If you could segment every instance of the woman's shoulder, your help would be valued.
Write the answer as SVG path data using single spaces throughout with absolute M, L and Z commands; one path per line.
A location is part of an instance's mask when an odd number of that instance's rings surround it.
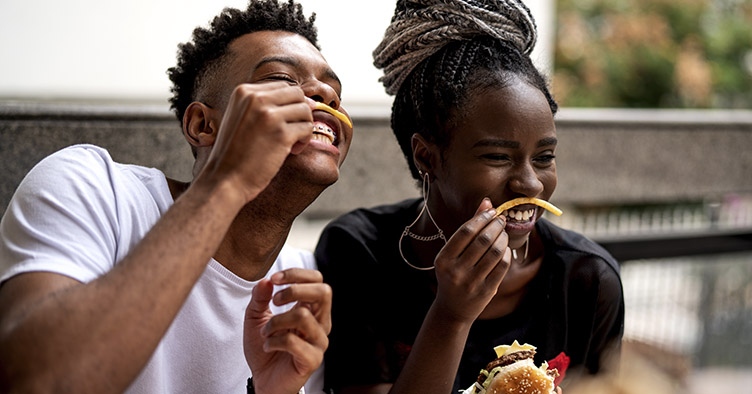
M 538 230 L 548 251 L 551 251 L 566 263 L 581 261 L 586 261 L 593 268 L 599 267 L 607 270 L 619 275 L 619 264 L 613 256 L 604 248 L 596 242 L 584 235 L 575 231 L 562 228 L 542 218 L 538 223 Z
M 392 253 L 394 248 L 401 233 L 404 229 L 405 223 L 415 219 L 410 210 L 419 204 L 419 199 L 402 201 L 397 203 L 353 210 L 333 220 L 323 229 L 315 250 L 316 259 L 322 272 L 327 270 L 330 266 L 340 264 L 347 270 L 354 269 L 355 266 L 376 265 L 381 261 L 384 254 Z
M 558 283 L 569 291 L 568 299 L 576 304 L 584 305 L 588 302 L 596 301 L 604 305 L 610 305 L 614 307 L 623 304 L 623 288 L 620 272 L 620 265 L 608 251 L 594 241 L 584 235 L 574 231 L 561 228 L 545 220 L 538 228 L 546 248 L 546 252 L 552 264 L 550 271 L 554 277 L 554 282 Z
M 415 212 L 415 208 L 421 199 L 414 198 L 401 201 L 396 203 L 380 205 L 372 207 L 355 209 L 340 216 L 331 221 L 325 228 L 325 231 L 335 229 L 344 230 L 348 232 L 359 233 L 368 233 L 377 232 L 386 228 L 390 229 L 403 223 L 409 215 Z

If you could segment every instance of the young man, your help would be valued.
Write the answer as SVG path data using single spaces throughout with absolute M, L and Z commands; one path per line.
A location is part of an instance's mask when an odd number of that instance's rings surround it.
M 249 375 L 257 393 L 296 393 L 310 377 L 307 392 L 322 390 L 318 373 L 330 328 L 331 291 L 315 268 L 311 255 L 283 247 L 294 218 L 336 179 L 352 138 L 352 127 L 337 119 L 335 111 L 315 110 L 317 101 L 339 110 L 341 84 L 317 48 L 313 17 L 305 18 L 299 5 L 268 0 L 252 0 L 245 11 L 226 9 L 207 28 L 194 31 L 193 42 L 181 45 L 177 65 L 169 70 L 174 96 L 171 101 L 196 160 L 190 184 L 168 179 L 158 170 L 115 163 L 104 150 L 87 144 L 65 149 L 46 158 L 27 175 L 10 204 L 0 226 L 0 392 L 164 392 L 244 393 Z

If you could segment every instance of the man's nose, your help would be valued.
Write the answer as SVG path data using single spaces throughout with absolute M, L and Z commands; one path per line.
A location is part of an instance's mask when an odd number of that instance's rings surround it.
M 340 102 L 340 98 L 336 91 L 332 86 L 320 81 L 314 81 L 316 82 L 311 82 L 303 86 L 304 94 L 308 97 L 315 101 L 324 103 L 335 109 L 339 108 Z

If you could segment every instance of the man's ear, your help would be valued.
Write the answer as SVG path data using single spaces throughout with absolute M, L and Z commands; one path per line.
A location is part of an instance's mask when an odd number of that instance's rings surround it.
M 184 136 L 190 145 L 196 148 L 203 147 L 212 146 L 216 140 L 218 129 L 218 124 L 213 117 L 213 109 L 202 103 L 198 102 L 192 102 L 187 108 L 183 117 L 183 132 Z
M 432 178 L 435 177 L 437 166 L 440 158 L 438 149 L 436 145 L 428 141 L 422 136 L 416 133 L 411 137 L 411 144 L 413 156 L 413 161 L 418 170 L 430 174 Z

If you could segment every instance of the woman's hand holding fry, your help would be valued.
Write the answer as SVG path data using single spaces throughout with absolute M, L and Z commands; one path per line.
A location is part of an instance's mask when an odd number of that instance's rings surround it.
M 473 217 L 459 228 L 436 257 L 435 264 L 438 283 L 436 306 L 458 319 L 469 322 L 476 319 L 494 296 L 511 263 L 511 253 L 507 247 L 508 237 L 505 231 L 505 219 L 496 215 L 490 200 L 484 199 Z

